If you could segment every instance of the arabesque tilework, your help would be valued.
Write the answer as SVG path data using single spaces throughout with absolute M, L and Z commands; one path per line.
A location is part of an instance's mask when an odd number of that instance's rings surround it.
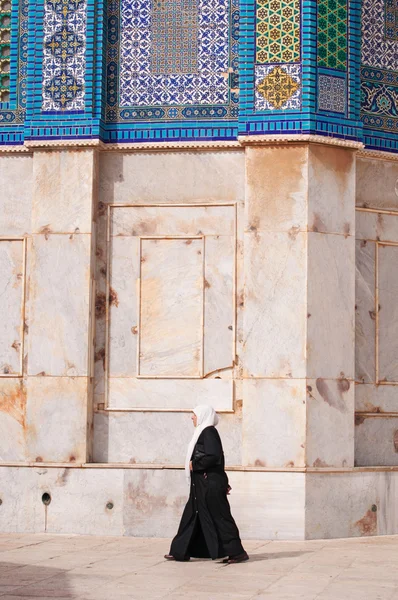
M 347 41 L 348 25 L 348 13 L 347 0 L 319 0 L 318 5 L 318 66 L 330 68 L 345 71 L 347 66 L 348 40 Z
M 43 52 L 43 96 L 42 107 L 44 111 L 64 111 L 71 110 L 76 111 L 83 110 L 85 105 L 85 86 L 86 16 L 87 6 L 85 0 L 45 0 Z
M 11 4 L 10 0 L 0 0 L 0 102 L 5 102 L 9 100 L 10 94 L 10 56 L 11 46 L 10 48 L 11 40 Z
M 256 106 L 257 110 L 273 110 L 284 109 L 299 110 L 301 106 L 301 70 L 300 65 L 262 65 L 256 67 Z
M 300 0 L 257 0 L 256 9 L 256 62 L 260 64 L 279 63 L 292 63 L 300 61 Z
M 346 79 L 342 77 L 337 77 L 329 75 L 319 74 L 318 77 L 318 109 L 324 111 L 345 114 L 346 112 L 347 100 Z

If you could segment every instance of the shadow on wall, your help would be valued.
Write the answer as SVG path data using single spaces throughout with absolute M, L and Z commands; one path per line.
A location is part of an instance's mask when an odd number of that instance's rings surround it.
M 68 572 L 57 568 L 45 567 L 35 564 L 24 564 L 0 561 L 0 596 L 10 597 L 43 598 L 49 597 L 72 598 L 74 591 L 69 583 Z

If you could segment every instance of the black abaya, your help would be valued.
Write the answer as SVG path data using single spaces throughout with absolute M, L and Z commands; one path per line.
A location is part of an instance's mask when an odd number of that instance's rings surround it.
M 244 553 L 240 538 L 238 529 L 232 516 L 229 503 L 227 498 L 228 480 L 224 467 L 224 456 L 220 437 L 215 427 L 211 426 L 204 429 L 197 441 L 192 456 L 192 466 L 190 490 L 190 495 L 182 516 L 178 532 L 171 545 L 170 553 L 176 560 L 183 560 L 189 557 L 206 558 L 214 559 L 229 556 L 235 556 Z

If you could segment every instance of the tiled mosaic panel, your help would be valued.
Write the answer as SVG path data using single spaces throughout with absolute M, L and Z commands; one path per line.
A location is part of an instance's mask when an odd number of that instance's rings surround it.
M 43 71 L 42 106 L 43 111 L 83 111 L 85 106 L 85 77 L 86 55 L 86 19 L 87 7 L 86 0 L 46 0 L 44 14 Z
M 393 29 L 388 29 L 387 24 L 387 17 L 384 18 L 388 11 L 388 0 L 363 0 L 362 7 L 362 55 L 361 60 L 363 65 L 398 71 L 398 41 L 395 41 Z
M 255 111 L 276 110 L 300 110 L 301 106 L 301 69 L 300 65 L 294 65 L 287 64 L 283 65 L 259 65 L 255 67 Z
M 6 102 L 9 100 L 10 92 L 10 53 L 11 31 L 11 0 L 0 0 L 0 102 Z
M 361 118 L 365 126 L 374 129 L 380 129 L 398 134 L 398 73 L 394 73 L 389 71 L 367 67 L 362 67 L 361 72 Z
M 136 121 L 224 119 L 238 118 L 238 54 L 239 0 L 119 0 L 110 0 L 108 7 L 107 96 L 107 121 L 132 122 Z
M 300 61 L 300 0 L 257 0 L 256 7 L 256 63 L 265 64 L 278 62 L 285 63 L 292 63 Z
M 324 111 L 329 111 L 346 114 L 346 79 L 322 74 L 318 74 L 318 109 Z
M 385 35 L 386 39 L 391 40 L 398 41 L 398 0 L 386 0 L 385 5 Z
M 331 68 L 345 71 L 347 63 L 348 41 L 348 13 L 347 0 L 318 0 L 318 65 L 321 67 Z

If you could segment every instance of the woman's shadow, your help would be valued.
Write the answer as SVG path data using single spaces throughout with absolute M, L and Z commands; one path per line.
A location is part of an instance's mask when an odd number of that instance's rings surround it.
M 249 563 L 260 561 L 270 560 L 284 558 L 294 558 L 308 553 L 312 553 L 312 551 L 294 551 L 296 552 L 290 551 L 292 552 L 280 552 L 274 553 L 270 552 L 266 552 L 255 554 L 250 554 L 250 558 Z M 222 563 L 222 561 L 218 563 L 224 566 L 228 566 L 228 563 Z M 247 562 L 245 563 L 239 563 L 242 564 L 248 564 Z

